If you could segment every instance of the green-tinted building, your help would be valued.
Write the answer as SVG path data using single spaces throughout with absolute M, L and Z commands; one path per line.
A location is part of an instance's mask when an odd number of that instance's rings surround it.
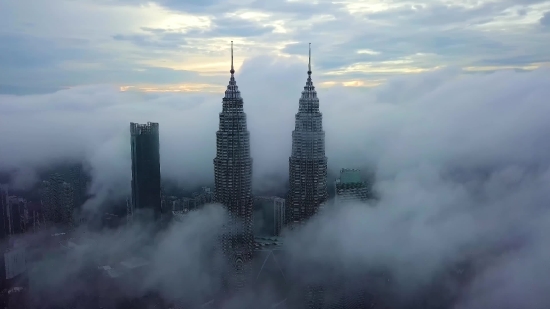
M 161 187 L 160 164 L 159 137 L 159 123 L 148 122 L 147 124 L 130 123 L 131 139 L 132 173 L 132 198 L 131 198 L 134 220 L 144 220 L 150 222 L 160 220 L 162 210 L 161 205 Z

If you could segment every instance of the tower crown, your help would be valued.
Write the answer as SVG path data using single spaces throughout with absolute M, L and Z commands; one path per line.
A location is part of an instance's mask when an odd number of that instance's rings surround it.
M 234 69 L 233 56 L 233 41 L 231 41 L 231 67 L 230 71 L 231 75 L 230 78 L 229 83 L 225 92 L 224 102 L 231 99 L 236 100 L 242 100 L 234 75 L 235 71 Z
M 316 91 L 311 78 L 312 71 L 311 70 L 311 42 L 309 44 L 308 72 L 307 70 L 308 77 L 300 98 L 300 105 L 299 110 L 302 112 L 319 112 L 319 102 Z

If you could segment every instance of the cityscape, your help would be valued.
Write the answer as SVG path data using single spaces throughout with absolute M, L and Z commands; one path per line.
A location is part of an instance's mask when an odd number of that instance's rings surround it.
M 501 0 L 469 2 L 415 1 L 297 1 L 89 0 L 19 0 L 0 3 L 0 309 L 548 309 L 550 206 L 550 57 L 550 1 L 518 2 Z
M 252 196 L 252 159 L 250 155 L 250 140 L 243 98 L 236 82 L 233 61 L 233 42 L 231 42 L 231 64 L 229 84 L 222 100 L 222 110 L 219 116 L 219 129 L 216 134 L 216 156 L 213 160 L 215 177 L 214 188 L 204 187 L 187 197 L 171 195 L 164 192 L 161 179 L 160 143 L 159 134 L 161 127 L 159 123 L 130 123 L 132 175 L 131 194 L 126 201 L 126 213 L 105 213 L 95 224 L 100 228 L 118 229 L 138 227 L 151 233 L 138 246 L 150 246 L 151 235 L 162 232 L 172 221 L 185 224 L 193 212 L 213 204 L 221 204 L 228 214 L 220 233 L 220 247 L 224 262 L 219 270 L 220 290 L 201 300 L 200 307 L 208 306 L 216 308 L 257 284 L 260 274 L 268 283 L 279 285 L 278 290 L 290 287 L 293 292 L 280 292 L 269 306 L 287 308 L 365 308 L 378 306 L 362 289 L 359 294 L 351 294 L 347 291 L 337 291 L 332 302 L 325 305 L 326 294 L 333 294 L 330 286 L 319 283 L 294 285 L 285 278 L 284 257 L 275 258 L 284 247 L 284 229 L 298 229 L 319 212 L 337 202 L 339 207 L 357 202 L 366 204 L 374 199 L 372 179 L 366 180 L 359 169 L 341 168 L 340 176 L 333 184 L 336 197 L 331 205 L 328 198 L 327 161 L 319 100 L 312 78 L 310 45 L 307 79 L 299 101 L 295 129 L 292 133 L 292 152 L 289 158 L 289 177 L 290 189 L 287 196 Z M 6 278 L 5 283 L 5 306 L 10 309 L 42 307 L 33 302 L 31 265 L 42 262 L 43 255 L 65 250 L 76 250 L 80 246 L 92 246 L 78 228 L 90 219 L 78 214 L 87 198 L 87 184 L 89 179 L 81 166 L 75 165 L 50 174 L 39 186 L 37 198 L 33 201 L 11 194 L 7 184 L 2 187 L 3 238 L 8 240 L 4 256 Z M 150 261 L 136 253 L 127 252 L 123 260 L 114 265 L 95 265 L 81 275 L 97 282 L 87 287 L 86 296 L 81 294 L 58 305 L 64 308 L 160 308 L 192 308 L 187 299 L 165 299 L 157 293 L 146 291 L 129 296 L 117 291 L 127 284 L 116 281 L 120 275 L 139 281 L 140 268 L 146 268 Z M 25 236 L 29 234 L 36 235 L 36 240 Z M 40 243 L 31 245 L 27 241 Z

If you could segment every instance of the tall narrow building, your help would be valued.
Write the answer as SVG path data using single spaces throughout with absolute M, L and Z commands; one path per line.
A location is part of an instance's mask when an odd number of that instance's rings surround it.
M 322 127 L 322 114 L 319 110 L 319 100 L 311 78 L 311 45 L 309 49 L 308 77 L 299 102 L 299 110 L 295 117 L 295 129 L 292 133 L 292 153 L 289 159 L 289 180 L 290 190 L 288 196 L 286 208 L 286 224 L 291 226 L 302 224 L 318 212 L 320 206 L 328 200 L 327 181 L 327 158 L 325 154 L 325 133 Z
M 292 153 L 289 159 L 289 180 L 290 190 L 288 196 L 286 208 L 286 225 L 291 228 L 301 225 L 317 213 L 320 207 L 324 205 L 328 199 L 327 180 L 327 158 L 325 154 L 325 133 L 322 127 L 322 114 L 319 110 L 319 100 L 311 78 L 311 45 L 309 48 L 308 77 L 299 102 L 299 109 L 295 117 L 295 129 L 292 133 Z M 316 284 L 309 284 L 302 286 L 298 285 L 293 288 L 293 294 L 290 298 L 291 307 L 316 309 L 324 307 L 325 290 L 323 286 Z
M 160 163 L 159 140 L 159 123 L 148 122 L 147 124 L 130 123 L 131 141 L 132 173 L 132 179 L 131 183 L 132 191 L 132 195 L 131 199 L 133 211 L 134 220 L 139 220 L 143 222 L 151 222 L 159 220 L 161 216 L 161 184 Z
M 222 103 L 222 111 L 219 115 L 219 129 L 216 133 L 216 144 L 217 148 L 216 157 L 213 161 L 215 173 L 215 184 L 214 197 L 215 201 L 225 206 L 229 213 L 230 221 L 227 225 L 223 235 L 222 249 L 229 262 L 229 274 L 224 278 L 226 290 L 235 291 L 244 287 L 250 274 L 250 264 L 254 247 L 253 228 L 253 205 L 251 180 L 252 176 L 252 159 L 250 155 L 250 135 L 247 129 L 246 115 L 243 109 L 243 100 L 234 77 L 233 54 L 233 42 L 231 42 L 231 76 Z

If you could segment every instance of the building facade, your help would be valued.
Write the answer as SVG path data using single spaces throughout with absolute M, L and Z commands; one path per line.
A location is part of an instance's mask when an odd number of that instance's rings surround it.
M 372 198 L 371 185 L 367 182 L 362 180 L 361 171 L 357 169 L 341 169 L 340 173 L 340 177 L 334 182 L 335 188 L 335 197 L 334 202 L 337 206 L 348 203 L 359 202 L 365 202 Z
M 133 219 L 137 220 L 150 222 L 159 220 L 162 214 L 161 193 L 160 154 L 159 135 L 159 123 L 148 122 L 147 124 L 130 123 L 131 141 L 132 171 L 132 180 L 131 185 L 132 189 L 131 204 L 132 202 Z
M 254 198 L 254 207 L 255 211 L 254 218 L 254 222 L 255 236 L 279 236 L 284 226 L 285 218 L 285 199 L 273 196 L 258 196 Z
M 289 182 L 290 188 L 287 200 L 286 211 L 286 220 L 288 225 L 292 226 L 301 224 L 317 213 L 319 209 L 328 199 L 327 183 L 327 158 L 325 154 L 325 133 L 322 126 L 322 114 L 319 109 L 319 99 L 311 78 L 311 47 L 310 53 L 306 84 L 299 100 L 299 110 L 295 117 L 295 129 L 292 133 L 292 153 L 289 159 Z
M 214 165 L 215 179 L 214 200 L 225 207 L 229 214 L 229 223 L 226 225 L 222 239 L 222 249 L 229 264 L 230 273 L 226 275 L 224 279 L 226 290 L 233 291 L 239 290 L 244 287 L 250 276 L 250 264 L 254 247 L 253 228 L 252 169 L 252 159 L 250 155 L 250 135 L 247 129 L 246 115 L 243 109 L 243 100 L 235 80 L 233 62 L 233 45 L 231 45 L 231 62 L 230 79 L 222 103 L 222 111 L 219 115 L 219 129 L 216 133 L 216 156 L 213 161 Z

